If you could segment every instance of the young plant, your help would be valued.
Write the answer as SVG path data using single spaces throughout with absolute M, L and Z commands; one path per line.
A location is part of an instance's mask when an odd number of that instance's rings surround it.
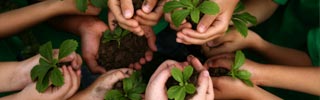
M 180 100 L 184 100 L 184 97 L 185 99 L 187 93 L 190 94 L 194 94 L 196 89 L 195 85 L 191 83 L 189 83 L 189 79 L 193 73 L 193 67 L 189 65 L 185 68 L 184 68 L 183 72 L 177 68 L 173 68 L 171 71 L 171 73 L 174 79 L 179 82 L 179 85 L 177 85 L 173 86 L 168 89 L 167 94 L 169 99 Z
M 244 4 L 240 1 L 236 7 L 232 16 L 232 19 L 231 19 L 235 27 L 240 33 L 243 37 L 246 37 L 248 33 L 247 34 L 248 30 L 247 24 L 251 23 L 251 24 L 255 25 L 257 24 L 257 20 L 255 16 L 253 16 L 247 12 L 243 12 L 245 8 Z
M 118 45 L 119 48 L 120 46 L 120 42 L 121 38 L 122 38 L 129 34 L 130 32 L 126 30 L 125 30 L 118 26 L 118 27 L 115 28 L 114 32 L 110 32 L 110 30 L 105 31 L 104 34 L 103 38 L 102 43 L 105 43 L 113 40 L 117 41 Z
M 231 70 L 228 74 L 234 78 L 237 78 L 241 80 L 247 85 L 253 87 L 253 84 L 251 80 L 250 81 L 251 73 L 249 71 L 240 69 L 240 67 L 244 64 L 245 60 L 245 56 L 242 51 L 238 50 L 240 51 L 236 51 L 235 59 L 234 63 L 231 68 Z
M 146 88 L 146 84 L 145 83 L 144 84 L 141 76 L 141 72 L 136 71 L 134 72 L 133 72 L 131 76 L 128 78 L 123 79 L 122 84 L 122 90 L 118 90 L 114 89 L 107 92 L 104 99 L 107 100 L 141 100 L 141 93 L 144 93 Z
M 36 87 L 37 91 L 42 93 L 49 87 L 50 83 L 49 81 L 51 81 L 52 85 L 55 86 L 62 86 L 64 83 L 64 79 L 62 73 L 59 69 L 59 60 L 60 60 L 75 51 L 78 45 L 77 41 L 73 40 L 65 40 L 60 46 L 58 58 L 54 58 L 53 55 L 52 43 L 51 42 L 47 42 L 47 43 L 41 46 L 40 45 L 39 52 L 41 56 L 41 57 L 39 61 L 39 64 L 34 67 L 33 68 L 31 71 L 31 78 L 34 82 L 35 81 L 37 80 Z
M 199 22 L 200 16 L 201 15 L 200 13 L 211 15 L 213 15 L 217 14 L 220 10 L 219 6 L 214 2 L 212 2 L 208 0 L 206 0 L 202 2 L 199 1 L 201 0 L 174 0 L 168 2 L 164 5 L 163 9 L 165 13 L 173 12 L 171 16 L 173 23 L 176 27 L 179 27 L 183 20 L 187 18 L 188 14 L 191 18 L 192 22 L 197 23 Z

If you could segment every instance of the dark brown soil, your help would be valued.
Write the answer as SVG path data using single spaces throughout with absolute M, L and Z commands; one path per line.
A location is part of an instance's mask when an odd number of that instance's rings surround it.
M 211 77 L 227 76 L 228 76 L 229 70 L 225 68 L 221 67 L 216 67 L 218 68 L 209 68 L 208 70 Z
M 145 52 L 148 50 L 148 46 L 147 41 L 145 37 L 140 37 L 131 33 L 128 34 L 128 35 L 121 39 L 120 46 L 119 46 L 117 41 L 111 41 L 106 43 L 102 43 L 102 41 L 99 48 L 99 57 L 98 61 L 99 65 L 103 66 L 106 70 L 122 68 L 130 66 L 128 65 L 130 64 L 139 61 L 140 59 L 141 58 L 145 56 Z

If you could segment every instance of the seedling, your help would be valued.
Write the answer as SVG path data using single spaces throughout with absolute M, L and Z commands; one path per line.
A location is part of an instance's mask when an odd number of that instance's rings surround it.
M 192 21 L 195 23 L 198 23 L 200 18 L 200 13 L 205 14 L 214 15 L 216 14 L 221 10 L 215 2 L 208 1 L 208 0 L 201 2 L 198 0 L 172 0 L 174 1 L 170 1 L 165 4 L 163 9 L 165 13 L 173 12 L 172 13 L 171 18 L 173 22 L 173 24 L 177 27 L 179 27 L 183 20 L 187 18 L 187 16 L 190 16 Z
M 140 77 L 140 72 L 136 71 L 137 72 L 133 72 L 131 76 L 128 78 L 123 79 L 122 84 L 122 90 L 118 90 L 114 89 L 107 92 L 104 99 L 107 100 L 141 100 L 141 93 L 144 93 L 146 88 L 146 84 L 144 83 L 143 82 L 141 75 Z
M 69 55 L 76 50 L 76 49 L 78 45 L 77 41 L 73 40 L 65 40 L 60 46 L 58 58 L 54 58 L 53 55 L 52 43 L 50 42 L 45 43 L 44 45 L 40 46 L 39 51 L 41 57 L 39 61 L 39 64 L 34 67 L 33 68 L 31 71 L 31 78 L 33 81 L 37 81 L 36 83 L 36 87 L 37 91 L 42 93 L 50 86 L 49 81 L 51 81 L 52 85 L 55 86 L 62 86 L 64 83 L 64 79 L 62 73 L 59 69 L 59 60 Z
M 177 68 L 173 68 L 171 71 L 172 76 L 175 80 L 179 82 L 179 85 L 172 86 L 168 89 L 167 94 L 169 99 L 180 100 L 184 100 L 184 99 L 186 96 L 186 94 L 194 94 L 196 89 L 194 84 L 190 83 L 189 80 L 189 79 L 193 73 L 193 67 L 189 65 L 185 68 L 184 68 L 183 72 Z
M 255 25 L 257 24 L 257 20 L 255 16 L 253 16 L 247 12 L 243 12 L 245 8 L 244 4 L 241 2 L 239 2 L 235 9 L 231 19 L 235 27 L 240 33 L 243 37 L 246 37 L 248 33 L 247 34 L 248 30 L 247 24 L 251 23 L 251 24 Z
M 249 71 L 241 69 L 239 68 L 244 64 L 245 60 L 245 56 L 242 51 L 238 50 L 240 51 L 236 51 L 235 60 L 233 64 L 232 63 L 231 71 L 227 74 L 234 78 L 237 78 L 241 80 L 247 85 L 253 87 L 253 84 L 251 80 L 250 81 L 251 73 Z
M 105 43 L 113 40 L 117 41 L 118 45 L 119 48 L 120 46 L 120 42 L 121 38 L 122 38 L 129 34 L 130 32 L 126 30 L 125 30 L 118 26 L 118 27 L 115 28 L 114 32 L 110 32 L 110 30 L 105 31 L 104 34 L 103 38 L 102 43 Z

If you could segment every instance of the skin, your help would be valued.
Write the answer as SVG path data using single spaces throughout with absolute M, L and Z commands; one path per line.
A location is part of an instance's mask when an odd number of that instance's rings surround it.
M 262 89 L 256 85 L 252 86 L 254 87 L 249 87 L 246 85 L 241 81 L 237 79 L 234 79 L 228 76 L 223 76 L 219 77 L 212 77 L 213 88 L 214 88 L 215 99 L 236 99 L 255 100 L 259 99 L 272 100 L 280 100 L 282 99 Z M 225 66 L 230 66 L 233 62 L 233 55 L 231 54 L 222 54 L 224 55 L 220 55 L 209 58 L 204 64 L 205 65 L 195 68 L 199 70 L 204 70 L 210 68 L 208 67 Z M 188 56 L 188 61 L 198 65 L 201 65 L 201 63 L 196 57 L 192 56 Z
M 50 87 L 43 93 L 39 93 L 36 89 L 36 83 L 34 82 L 28 85 L 21 91 L 15 94 L 0 98 L 2 100 L 19 100 L 23 99 L 34 100 L 45 100 L 43 99 L 50 100 L 65 100 L 72 96 L 77 90 L 80 84 L 81 71 L 79 70 L 75 72 L 72 68 L 73 67 L 68 67 L 64 66 L 63 65 L 62 70 L 64 77 L 64 85 L 60 87 Z
M 0 21 L 3 22 L 8 22 L 5 24 L 1 24 L 0 27 L 0 38 L 6 37 L 12 35 L 23 30 L 36 24 L 58 15 L 73 14 L 90 15 L 94 15 L 98 14 L 99 10 L 98 8 L 95 8 L 89 5 L 87 10 L 86 13 L 80 13 L 76 8 L 74 0 L 65 0 L 61 1 L 57 0 L 48 0 L 41 2 L 25 7 L 17 9 L 7 12 L 0 14 Z
M 133 70 L 131 69 L 125 68 L 121 68 L 123 69 L 119 69 L 111 70 L 105 73 L 98 78 L 94 83 L 84 90 L 81 91 L 76 94 L 72 97 L 71 96 L 70 100 L 103 100 L 105 95 L 107 91 L 111 90 L 114 84 L 119 81 L 130 76 Z
M 246 38 L 242 37 L 240 33 L 235 29 L 231 29 L 229 33 L 224 36 L 219 38 L 212 41 L 207 45 L 203 45 L 203 50 L 208 57 L 218 55 L 224 53 L 231 53 L 237 50 L 246 49 L 250 49 L 257 52 L 268 60 L 270 63 L 275 64 L 285 65 L 300 66 L 312 66 L 311 60 L 307 53 L 300 51 L 275 45 L 269 42 L 264 40 L 258 35 L 254 32 L 249 30 L 248 32 L 248 36 Z
M 318 67 L 306 66 L 295 66 L 281 65 L 261 64 L 251 61 L 247 59 L 244 64 L 240 69 L 244 69 L 249 71 L 252 75 L 250 79 L 251 79 L 254 84 L 261 86 L 273 87 L 287 89 L 291 90 L 298 91 L 315 95 L 320 95 L 320 90 L 317 88 L 320 88 L 320 82 L 319 78 L 320 74 L 319 75 L 320 68 Z M 205 66 L 210 67 L 223 67 L 229 69 L 231 69 L 232 61 L 230 54 L 226 54 L 226 56 L 215 58 L 211 58 L 206 61 Z M 223 59 L 217 59 L 219 58 L 225 58 Z
M 1 89 L 0 87 L 0 92 L 4 92 L 20 90 L 27 86 L 28 84 L 32 83 L 31 77 L 30 76 L 30 72 L 33 67 L 38 64 L 39 64 L 40 55 L 36 55 L 26 60 L 18 62 L 0 62 L 0 67 L 1 71 L 0 71 L 2 75 L 0 75 L 0 79 L 2 82 L 0 83 Z M 72 54 L 62 59 L 60 62 L 71 62 L 71 66 L 75 71 L 79 70 L 82 63 L 81 57 L 77 54 L 76 53 L 72 53 Z M 54 53 L 54 54 L 57 58 L 58 51 L 59 50 L 55 50 Z
M 161 64 L 151 77 L 148 84 L 145 94 L 145 99 L 150 100 L 167 100 L 168 97 L 167 97 L 165 84 L 169 77 L 171 77 L 170 70 L 174 67 L 176 67 L 182 70 L 184 66 L 188 65 L 188 63 L 187 62 L 183 62 L 181 63 L 171 60 L 167 60 Z M 214 96 L 213 94 L 214 94 L 211 81 L 210 82 L 211 79 L 207 70 L 203 70 L 200 74 L 198 80 L 197 94 L 193 97 L 190 99 L 199 100 L 213 100 Z

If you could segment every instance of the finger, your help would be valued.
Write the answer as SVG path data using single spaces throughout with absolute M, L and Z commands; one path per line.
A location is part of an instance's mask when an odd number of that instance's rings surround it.
M 156 75 L 154 79 L 149 81 L 146 91 L 146 95 L 151 95 L 157 93 L 160 91 L 165 91 L 165 85 L 168 79 L 171 75 L 170 73 L 170 69 L 168 68 L 166 68 L 166 69 L 162 71 L 157 75 Z M 162 94 L 152 95 L 157 97 L 151 97 L 153 98 L 157 98 L 159 100 L 166 100 L 167 98 L 167 96 L 165 92 L 160 92 Z M 149 96 L 146 96 L 146 100 L 149 100 L 150 99 Z
M 206 43 L 206 42 L 219 37 L 223 35 L 220 34 L 218 34 L 211 36 L 210 36 L 205 39 L 199 39 L 191 37 L 190 36 L 185 34 L 186 33 L 178 33 L 177 36 L 179 38 L 184 42 L 190 43 L 194 44 L 201 45 L 205 43 Z
M 65 98 L 69 98 L 70 97 L 76 92 L 79 87 L 80 82 L 79 84 L 78 81 L 79 83 L 78 77 L 74 71 L 73 71 L 72 67 L 69 67 L 67 68 L 69 72 L 70 73 L 72 86 L 68 93 L 65 95 Z
M 206 97 L 208 88 L 209 84 L 208 86 L 209 82 L 207 81 L 212 81 L 207 77 L 209 77 L 209 73 L 206 69 L 204 72 L 203 70 L 200 74 L 200 76 L 199 76 L 197 85 L 198 85 L 197 89 L 197 93 L 194 97 L 194 99 Z
M 111 70 L 104 74 L 111 74 L 117 71 L 120 71 L 126 75 L 131 75 L 133 71 L 132 69 L 126 68 L 119 68 L 121 69 L 117 69 Z
M 134 27 L 138 27 L 139 23 L 138 25 L 138 22 L 132 19 L 126 19 L 123 17 L 121 11 L 122 13 L 120 6 L 120 2 L 119 4 L 118 0 L 109 0 L 108 6 L 115 17 L 117 19 L 118 23 L 120 23 L 125 24 L 121 26 L 127 25 L 126 26 Z
M 209 79 L 208 84 L 210 86 L 208 86 L 206 98 L 208 100 L 214 100 L 215 94 L 214 96 L 214 91 L 213 87 L 212 78 L 210 77 L 208 77 L 208 81 Z
M 159 14 L 153 12 L 151 13 L 145 13 L 141 10 L 140 9 L 136 11 L 136 13 L 138 16 L 136 17 L 140 17 L 142 19 L 153 21 L 157 21 L 159 17 Z
M 135 64 L 134 62 L 134 68 L 137 70 L 141 70 L 142 67 L 141 67 L 140 63 L 136 62 Z
M 153 52 L 149 50 L 147 52 L 146 50 L 145 57 L 146 61 L 151 61 L 153 58 Z
M 136 27 L 131 27 L 121 23 L 118 23 L 121 27 L 122 28 L 132 32 L 137 35 L 139 36 L 143 36 L 144 34 L 144 32 L 140 26 Z
M 157 51 L 156 42 L 156 36 L 152 28 L 148 26 L 143 26 L 145 32 L 145 36 L 147 39 L 149 48 L 153 51 Z
M 196 69 L 196 71 L 200 72 L 207 69 L 202 65 L 202 64 L 199 59 L 191 55 L 189 57 L 188 55 L 188 59 L 187 57 L 189 63 Z
M 132 0 L 120 0 L 120 3 L 123 16 L 128 19 L 132 17 L 134 12 L 134 10 Z M 116 1 L 118 0 L 114 0 Z
M 107 87 L 108 86 L 112 86 L 110 87 L 114 86 L 115 83 L 127 77 L 129 77 L 128 74 L 123 73 L 121 70 L 118 70 L 114 72 L 111 74 L 111 77 L 108 81 Z
M 158 21 L 154 20 L 148 20 L 143 18 L 139 16 L 135 16 L 134 19 L 138 21 L 140 25 L 151 26 L 152 26 L 156 25 Z
M 141 64 L 145 64 L 146 63 L 146 59 L 144 58 L 140 58 L 139 63 Z
M 90 71 L 95 74 L 101 74 L 106 73 L 106 71 L 103 67 L 96 65 L 98 66 L 88 66 Z
M 153 10 L 156 5 L 158 0 L 144 0 L 143 4 L 142 9 L 145 13 L 149 13 Z
M 53 52 L 53 58 L 58 58 L 59 50 L 60 49 L 54 49 Z
M 216 17 L 216 15 L 204 15 L 200 20 L 198 25 L 197 26 L 197 31 L 199 31 L 201 33 L 205 32 L 208 28 L 209 27 L 211 26 L 214 21 Z
M 115 28 L 118 24 L 115 17 L 112 12 L 108 12 L 108 20 L 110 31 L 114 31 Z
M 163 70 L 170 67 L 171 66 L 179 66 L 179 62 L 172 60 L 167 60 L 165 61 L 159 65 L 159 66 L 156 70 L 152 75 L 150 78 L 150 80 L 155 79 L 153 78 L 157 75 Z
M 62 68 L 64 79 L 64 84 L 58 91 L 60 92 L 57 92 L 58 95 L 62 97 L 63 95 L 67 94 L 70 89 L 71 88 L 73 84 L 72 83 L 72 79 L 70 74 L 67 68 L 65 67 L 67 66 L 62 66 Z
M 59 62 L 73 62 L 75 59 L 77 57 L 75 52 L 72 52 L 72 53 L 65 57 L 60 60 Z

